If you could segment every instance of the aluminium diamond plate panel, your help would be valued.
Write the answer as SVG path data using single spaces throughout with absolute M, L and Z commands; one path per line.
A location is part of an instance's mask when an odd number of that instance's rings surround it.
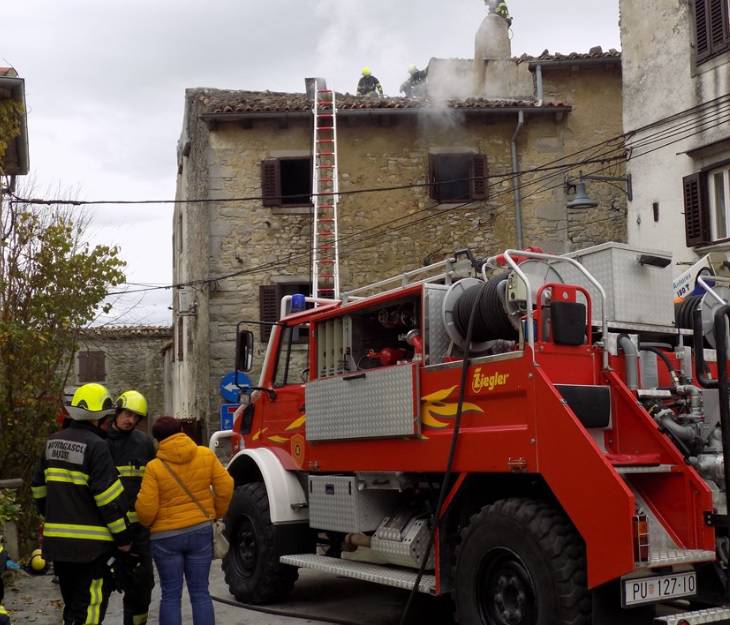
M 418 381 L 416 364 L 409 364 L 379 369 L 370 369 L 338 377 L 313 381 L 306 384 L 305 397 L 307 411 L 306 436 L 309 441 L 322 441 L 396 437 L 418 435 L 420 426 L 420 402 L 414 400 L 418 395 Z
M 681 625 L 685 623 L 689 625 L 721 624 L 726 623 L 730 620 L 730 608 L 726 607 L 709 608 L 691 612 L 684 612 L 672 615 L 658 617 L 654 620 L 657 625 Z
M 429 544 L 430 530 L 428 522 L 425 518 L 413 518 L 408 524 L 403 533 L 402 539 L 398 540 L 384 539 L 380 537 L 380 529 L 371 539 L 371 549 L 392 564 L 415 568 L 419 568 Z M 433 551 L 430 551 L 425 570 L 433 570 L 434 566 Z
M 566 254 L 579 262 L 598 280 L 606 291 L 608 320 L 618 322 L 668 326 L 674 326 L 674 315 L 672 279 L 672 257 L 671 252 L 633 248 L 626 244 L 607 243 Z M 600 297 L 597 290 L 578 270 L 566 264 L 559 264 L 559 270 L 565 282 L 578 284 L 587 288 L 592 298 L 594 323 L 600 320 Z M 639 258 L 643 255 L 669 260 L 669 264 L 663 268 L 640 263 Z
M 311 554 L 284 555 L 280 557 L 280 563 L 302 568 L 306 568 L 328 573 L 408 590 L 412 590 L 417 578 L 417 572 L 393 568 L 386 566 L 346 560 Z M 423 593 L 435 594 L 435 575 L 422 575 L 418 590 Z
M 316 529 L 352 533 L 374 531 L 386 516 L 392 513 L 397 505 L 399 494 L 395 491 L 359 489 L 357 477 L 349 476 L 326 475 L 318 476 L 309 475 L 309 525 Z
M 426 364 L 431 365 L 440 364 L 448 353 L 450 342 L 442 317 L 442 304 L 448 290 L 447 285 L 427 284 L 424 288 L 425 305 L 424 310 L 424 323 L 426 340 L 425 351 L 427 358 Z

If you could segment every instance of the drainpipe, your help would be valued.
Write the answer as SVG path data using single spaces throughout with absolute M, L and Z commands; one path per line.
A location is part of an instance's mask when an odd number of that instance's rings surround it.
M 538 64 L 535 68 L 536 84 L 536 92 L 537 106 L 540 107 L 544 104 L 544 91 L 543 82 L 542 65 Z
M 522 210 L 520 186 L 521 184 L 521 177 L 519 169 L 519 164 L 517 148 L 517 139 L 524 125 L 524 111 L 519 111 L 518 116 L 518 122 L 512 138 L 511 148 L 513 176 L 512 179 L 515 209 L 516 245 L 518 250 L 524 248 L 523 232 L 522 225 Z

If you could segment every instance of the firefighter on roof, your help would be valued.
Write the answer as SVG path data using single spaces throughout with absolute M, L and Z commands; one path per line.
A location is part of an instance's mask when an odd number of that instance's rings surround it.
M 401 85 L 400 90 L 407 98 L 415 97 L 421 97 L 425 95 L 425 87 L 427 75 L 427 70 L 418 70 L 417 65 L 412 65 L 408 68 L 409 78 Z
M 99 625 L 103 620 L 113 583 L 107 562 L 116 551 L 129 552 L 131 537 L 127 522 L 128 503 L 108 446 L 100 426 L 114 411 L 114 403 L 107 389 L 100 384 L 92 383 L 78 387 L 67 409 L 71 420 L 69 427 L 51 435 L 46 443 L 39 467 L 32 480 L 33 496 L 40 512 L 45 518 L 43 532 L 45 557 L 53 562 L 64 602 L 63 625 Z
M 496 9 L 496 13 L 507 21 L 508 25 L 511 26 L 513 21 L 510 15 L 507 3 L 503 1 L 498 3 Z
M 362 75 L 358 83 L 357 92 L 360 96 L 375 95 L 381 97 L 383 96 L 383 90 L 380 82 L 372 73 L 369 67 L 364 67 L 362 70 Z
M 123 559 L 123 565 L 127 568 L 122 590 L 124 594 L 124 625 L 142 625 L 147 622 L 147 615 L 154 583 L 153 569 L 149 539 L 149 531 L 138 523 L 134 507 L 147 463 L 156 457 L 153 438 L 135 428 L 140 421 L 148 416 L 148 405 L 144 396 L 136 390 L 128 390 L 119 395 L 116 401 L 116 410 L 112 425 L 108 433 L 108 444 L 130 507 L 128 518 L 132 535 L 132 546 L 129 556 Z

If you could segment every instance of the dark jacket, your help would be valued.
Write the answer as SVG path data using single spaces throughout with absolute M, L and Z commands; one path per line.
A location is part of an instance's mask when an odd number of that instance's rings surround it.
M 139 492 L 147 463 L 154 458 L 156 454 L 152 437 L 138 430 L 127 432 L 111 428 L 107 436 L 107 441 L 130 507 L 128 517 L 134 537 L 135 545 L 146 542 L 149 538 L 149 531 L 139 524 L 134 509 L 134 505 Z
M 130 544 L 131 538 L 127 521 L 128 503 L 108 446 L 96 427 L 86 422 L 73 421 L 68 428 L 55 433 L 49 437 L 39 466 L 32 480 L 33 495 L 40 513 L 45 517 L 43 533 L 45 558 L 53 561 L 90 562 L 118 546 Z
M 357 91 L 358 95 L 368 95 L 372 94 L 379 95 L 383 95 L 383 89 L 378 79 L 372 75 L 367 76 L 362 76 L 358 84 Z

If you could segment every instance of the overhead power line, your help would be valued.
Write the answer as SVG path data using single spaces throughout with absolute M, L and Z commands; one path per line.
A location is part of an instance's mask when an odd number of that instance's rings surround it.
M 625 155 L 622 159 L 626 162 L 652 153 L 726 123 L 730 120 L 730 105 L 696 119 L 673 126 L 670 131 L 666 129 L 620 147 Z M 474 204 L 481 203 L 483 200 L 474 200 L 443 209 L 426 208 L 371 227 L 364 231 L 358 231 L 339 237 L 339 241 L 359 238 L 355 243 L 363 244 L 375 238 L 396 234 L 407 228 L 453 213 L 464 215 L 463 209 Z M 207 284 L 240 276 L 257 274 L 286 266 L 297 260 L 308 258 L 311 251 L 307 251 L 278 258 L 266 263 L 214 277 L 168 285 L 162 288 L 168 289 Z M 572 170 L 585 165 L 586 161 L 563 166 L 561 170 L 522 184 L 519 188 L 524 189 L 537 183 L 560 177 L 559 183 L 537 188 L 527 195 L 523 199 L 564 186 L 564 176 Z M 604 153 L 588 160 L 602 163 L 619 160 L 608 158 L 611 153 Z M 427 211 L 427 216 L 391 227 L 394 223 Z M 614 166 L 613 162 L 600 168 L 585 172 L 588 176 L 601 173 Z M 385 232 L 376 232 L 370 236 L 362 237 L 363 232 L 383 229 L 390 228 Z M 361 251 L 368 248 L 362 245 L 347 249 L 351 253 Z M 513 193 L 510 187 L 498 193 L 497 197 Z M 522 174 L 541 171 L 540 167 L 527 170 Z M 607 141 L 587 149 L 594 149 L 608 143 Z M 612 217 L 602 221 L 615 219 Z M 648 147 L 657 143 L 661 144 Z

